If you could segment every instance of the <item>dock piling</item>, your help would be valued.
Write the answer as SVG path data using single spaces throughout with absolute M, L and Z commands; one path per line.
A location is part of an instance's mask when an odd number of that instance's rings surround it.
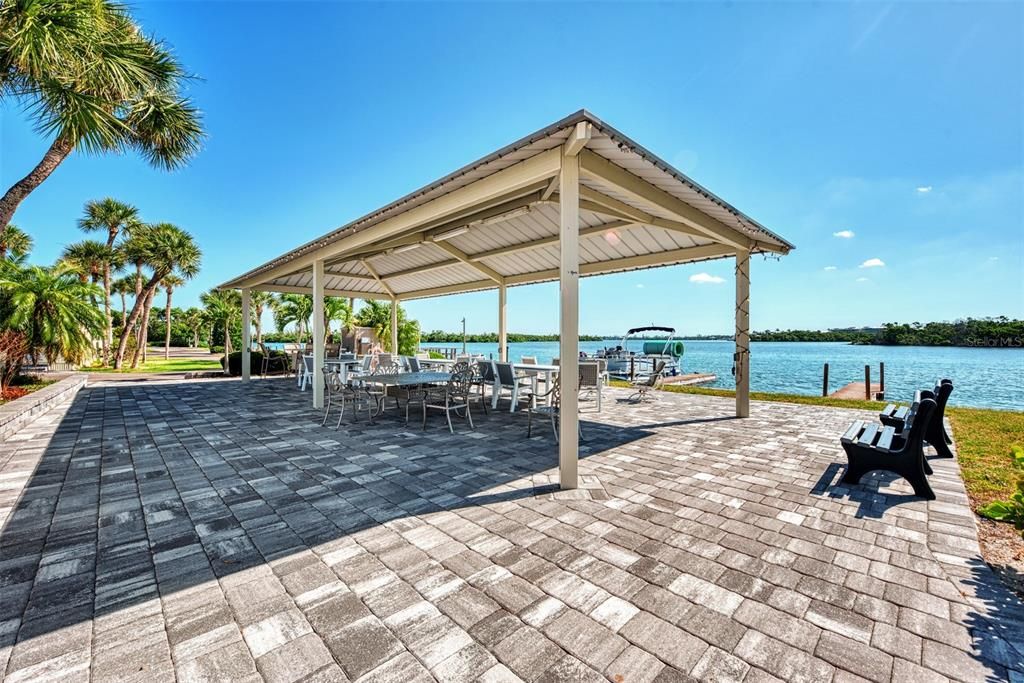
M 885 367 L 884 362 L 880 362 L 880 377 L 879 388 L 880 392 L 884 395 L 885 389 Z
M 871 392 L 870 369 L 870 365 L 865 365 L 865 400 L 871 400 Z
M 829 362 L 824 363 L 823 376 L 823 382 L 822 397 L 828 397 L 829 373 Z

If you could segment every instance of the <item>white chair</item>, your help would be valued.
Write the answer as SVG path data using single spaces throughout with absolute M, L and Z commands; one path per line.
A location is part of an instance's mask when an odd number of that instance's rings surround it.
M 314 373 L 313 355 L 302 354 L 302 364 L 301 373 L 299 381 L 299 387 L 301 391 L 305 391 L 307 383 L 312 384 Z
M 528 390 L 533 382 L 532 378 L 516 374 L 511 363 L 503 363 L 493 362 L 495 378 L 492 400 L 492 407 L 496 409 L 502 391 L 508 391 L 511 399 L 510 412 L 514 412 L 520 399 L 528 399 L 533 394 Z

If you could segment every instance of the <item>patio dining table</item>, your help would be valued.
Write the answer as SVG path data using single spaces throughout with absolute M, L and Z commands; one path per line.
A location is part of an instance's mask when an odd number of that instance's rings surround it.
M 451 372 L 425 371 L 417 372 L 389 373 L 362 375 L 357 380 L 366 384 L 374 384 L 382 386 L 386 389 L 389 386 L 410 387 L 447 382 L 451 377 Z M 384 409 L 383 396 L 378 402 L 378 408 L 375 415 L 379 415 Z

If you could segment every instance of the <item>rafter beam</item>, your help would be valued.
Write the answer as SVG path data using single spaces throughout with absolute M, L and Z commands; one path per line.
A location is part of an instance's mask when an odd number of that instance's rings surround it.
M 503 284 L 505 280 L 503 276 L 493 269 L 484 264 L 473 261 L 466 253 L 445 241 L 433 243 L 434 245 L 453 256 L 459 261 L 468 265 L 485 275 L 499 284 Z
M 585 177 L 592 178 L 612 184 L 621 191 L 636 199 L 653 204 L 676 216 L 684 223 L 700 231 L 713 240 L 737 248 L 749 249 L 751 238 L 743 234 L 706 214 L 687 203 L 651 184 L 602 157 L 588 150 L 582 150 L 580 154 L 581 170 Z
M 361 262 L 363 266 L 374 278 L 383 289 L 393 298 L 395 297 L 395 293 L 367 260 L 363 259 Z
M 541 192 L 540 201 L 547 201 L 551 196 L 558 189 L 560 177 L 556 176 L 550 180 L 546 188 Z
M 563 148 L 565 157 L 574 157 L 578 155 L 590 141 L 592 133 L 592 125 L 588 122 L 582 121 L 577 123 L 570 132 L 569 136 L 565 142 Z

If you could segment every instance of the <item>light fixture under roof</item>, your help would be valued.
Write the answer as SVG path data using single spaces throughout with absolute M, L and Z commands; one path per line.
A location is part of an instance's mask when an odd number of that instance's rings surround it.
M 458 227 L 433 235 L 432 240 L 435 242 L 444 241 L 464 234 L 470 230 L 470 228 L 467 224 L 462 226 Z
M 488 225 L 501 222 L 508 219 L 524 215 L 530 213 L 532 207 L 528 205 L 526 206 L 520 207 L 498 215 L 479 220 L 477 223 L 483 225 Z
M 392 254 L 398 254 L 410 251 L 419 247 L 421 243 L 413 243 L 395 247 L 389 251 Z

